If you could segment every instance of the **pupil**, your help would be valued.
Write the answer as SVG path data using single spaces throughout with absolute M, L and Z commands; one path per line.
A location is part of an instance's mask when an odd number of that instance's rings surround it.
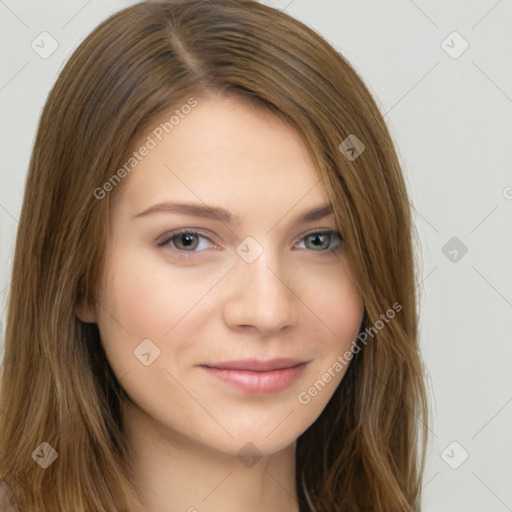
M 183 234 L 179 236 L 182 238 L 181 239 L 181 243 L 186 247 L 189 247 L 193 245 L 193 239 L 195 235 L 187 234 Z
M 313 239 L 319 241 L 317 240 L 321 237 L 327 237 L 327 235 L 325 234 L 314 234 L 316 235 L 311 235 L 315 238 Z M 318 246 L 319 248 L 319 246 L 315 244 L 317 248 Z M 320 244 L 321 246 L 321 241 Z

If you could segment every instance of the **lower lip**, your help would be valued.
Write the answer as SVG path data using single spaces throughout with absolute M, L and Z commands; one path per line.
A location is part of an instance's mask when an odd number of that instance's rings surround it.
M 234 369 L 221 369 L 202 366 L 201 367 L 218 378 L 243 390 L 248 393 L 273 393 L 278 392 L 288 387 L 298 378 L 304 369 L 307 363 L 303 363 L 297 366 L 269 371 L 254 371 Z

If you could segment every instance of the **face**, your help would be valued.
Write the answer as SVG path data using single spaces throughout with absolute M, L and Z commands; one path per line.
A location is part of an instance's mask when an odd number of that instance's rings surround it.
M 150 131 L 156 144 L 115 190 L 102 289 L 94 310 L 83 313 L 83 318 L 97 322 L 108 361 L 131 401 L 127 407 L 166 437 L 201 444 L 235 456 L 249 442 L 262 454 L 271 454 L 292 444 L 317 419 L 342 379 L 347 366 L 333 371 L 338 357 L 346 352 L 357 335 L 363 316 L 363 304 L 352 279 L 342 238 L 331 215 L 320 214 L 314 219 L 300 219 L 308 212 L 328 204 L 313 163 L 297 131 L 273 115 L 225 98 L 202 100 L 161 141 Z M 181 208 L 172 205 L 187 203 L 208 209 Z M 227 363 L 232 369 L 219 369 Z

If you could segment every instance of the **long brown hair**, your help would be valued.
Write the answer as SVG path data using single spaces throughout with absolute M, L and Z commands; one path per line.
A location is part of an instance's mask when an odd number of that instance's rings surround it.
M 317 33 L 285 13 L 250 0 L 173 0 L 133 5 L 111 16 L 92 32 L 70 58 L 51 91 L 41 117 L 29 168 L 15 250 L 9 298 L 0 395 L 0 472 L 16 491 L 22 511 L 142 511 L 129 469 L 130 448 L 124 442 L 119 403 L 126 395 L 107 363 L 96 324 L 81 323 L 75 312 L 81 301 L 95 297 L 101 280 L 112 192 L 104 186 L 126 162 L 137 141 L 165 115 L 190 101 L 216 95 L 233 96 L 276 113 L 297 129 L 309 151 L 334 212 L 366 311 L 360 332 L 370 333 L 353 357 L 343 379 L 322 414 L 297 440 L 296 481 L 300 512 L 419 511 L 427 438 L 428 413 L 424 366 L 419 351 L 415 264 L 410 203 L 394 144 L 374 99 L 350 64 Z M 36 449 L 51 455 L 51 446 L 59 457 L 44 470 L 33 455 Z M 383 314 L 398 303 L 400 311 L 381 328 Z M 365 149 L 356 157 L 348 144 L 360 140 Z

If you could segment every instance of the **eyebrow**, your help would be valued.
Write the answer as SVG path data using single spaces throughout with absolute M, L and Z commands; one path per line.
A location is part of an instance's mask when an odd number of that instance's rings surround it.
M 233 222 L 240 223 L 242 218 L 238 215 L 234 215 L 226 209 L 220 207 L 197 203 L 186 203 L 165 202 L 156 204 L 137 214 L 132 218 L 137 218 L 156 213 L 167 212 L 181 214 L 219 221 L 229 224 Z M 333 210 L 331 206 L 327 204 L 322 204 L 314 208 L 299 215 L 295 220 L 295 224 L 306 223 L 322 219 L 333 214 Z

